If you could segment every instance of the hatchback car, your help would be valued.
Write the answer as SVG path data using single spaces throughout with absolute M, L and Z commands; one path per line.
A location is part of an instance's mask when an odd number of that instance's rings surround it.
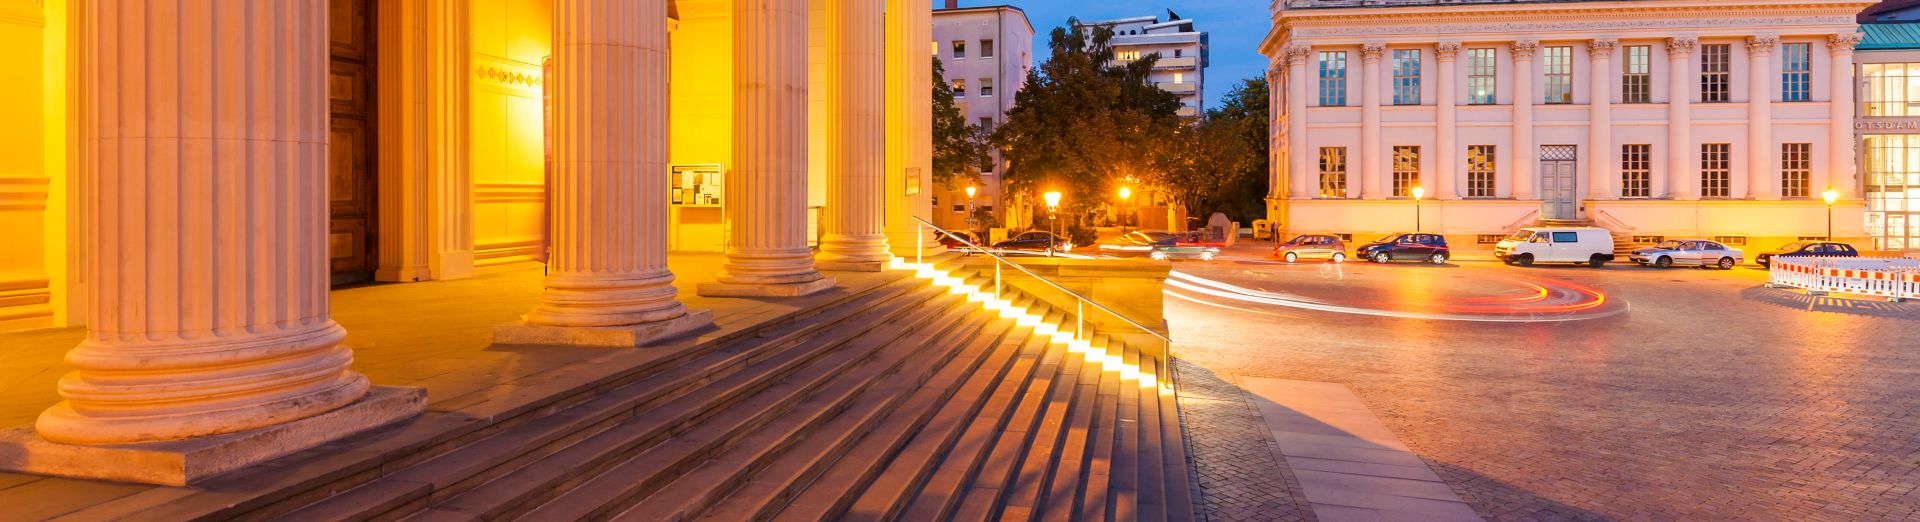
M 1380 240 L 1362 245 L 1353 251 L 1356 257 L 1382 263 L 1394 260 L 1419 260 L 1443 265 L 1450 257 L 1450 250 L 1444 237 L 1438 234 L 1420 233 L 1399 233 L 1386 236 Z
M 1051 232 L 1041 231 L 1029 231 L 1020 234 L 1011 239 L 992 244 L 992 248 L 997 251 L 1032 252 L 1065 252 L 1070 251 L 1071 245 L 1067 240 L 1054 236 Z
M 1346 258 L 1346 248 L 1344 243 L 1338 236 L 1319 234 L 1297 236 L 1283 243 L 1277 243 L 1273 249 L 1274 256 L 1279 257 L 1290 263 L 1303 259 L 1328 259 L 1338 263 Z
M 935 238 L 941 245 L 949 249 L 958 250 L 964 250 L 970 248 L 968 244 L 977 245 L 983 244 L 976 234 L 968 231 L 952 231 L 950 234 L 934 231 Z
M 1774 250 L 1756 255 L 1755 262 L 1764 268 L 1770 268 L 1771 258 L 1780 257 L 1859 257 L 1858 251 L 1849 244 L 1834 242 L 1814 241 L 1816 242 L 1801 242 L 1791 243 Z
M 1128 257 L 1149 255 L 1158 248 L 1172 246 L 1179 240 L 1176 235 L 1165 232 L 1151 231 L 1133 231 L 1098 245 L 1099 252 L 1103 254 L 1120 257 Z
M 1630 260 L 1643 266 L 1666 268 L 1674 266 L 1686 266 L 1699 267 L 1714 266 L 1729 270 L 1743 262 L 1743 253 L 1739 250 L 1714 241 L 1694 239 L 1673 239 L 1664 241 L 1653 247 L 1635 250 L 1629 256 Z

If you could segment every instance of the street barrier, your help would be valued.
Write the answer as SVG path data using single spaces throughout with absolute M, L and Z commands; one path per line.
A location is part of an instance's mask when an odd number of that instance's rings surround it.
M 1787 287 L 1805 289 L 1811 296 L 1837 293 L 1883 297 L 1896 302 L 1908 299 L 1920 299 L 1920 260 L 1904 258 L 1832 258 L 1810 257 L 1774 257 L 1771 262 L 1769 287 Z

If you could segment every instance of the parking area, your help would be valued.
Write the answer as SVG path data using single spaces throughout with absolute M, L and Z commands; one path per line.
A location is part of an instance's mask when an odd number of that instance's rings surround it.
M 1748 262 L 1731 270 L 1681 268 L 1655 269 L 1614 262 L 1602 268 L 1501 265 L 1487 252 L 1462 251 L 1447 264 L 1283 263 L 1265 256 L 1266 243 L 1235 247 L 1212 262 L 1177 261 L 1166 308 L 1194 398 L 1187 412 L 1208 504 L 1220 519 L 1254 518 L 1252 508 L 1302 519 L 1311 516 L 1285 465 L 1246 440 L 1249 410 L 1233 384 L 1243 376 L 1343 383 L 1481 516 L 1500 520 L 1613 519 L 1690 520 L 1898 520 L 1920 517 L 1920 344 L 1920 304 L 1822 297 L 1763 287 L 1768 272 Z

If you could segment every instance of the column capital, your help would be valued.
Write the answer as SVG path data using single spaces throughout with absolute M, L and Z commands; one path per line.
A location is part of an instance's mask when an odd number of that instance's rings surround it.
M 1618 46 L 1618 41 L 1614 39 L 1595 39 L 1590 42 L 1588 48 L 1590 58 L 1610 58 Z
M 1458 42 L 1441 42 L 1436 45 L 1436 58 L 1441 62 L 1449 62 L 1454 61 L 1458 54 L 1463 48 L 1462 44 Z
M 1698 45 L 1698 38 L 1688 36 L 1686 37 L 1671 37 L 1666 40 L 1665 46 L 1670 56 L 1680 57 L 1690 55 Z
M 1541 45 L 1536 41 L 1530 40 L 1520 40 L 1512 43 L 1510 47 L 1514 60 L 1531 60 Z
M 1387 48 L 1383 43 L 1367 43 L 1362 45 L 1361 54 L 1362 52 L 1363 63 L 1370 64 L 1377 63 Z
M 1284 51 L 1284 63 L 1286 66 L 1305 65 L 1312 52 L 1312 48 L 1308 45 L 1301 44 L 1287 47 Z
M 1858 33 L 1845 33 L 1841 34 L 1830 35 L 1828 39 L 1828 46 L 1830 54 L 1836 55 L 1851 54 L 1854 50 L 1855 46 L 1862 40 L 1862 36 Z
M 1755 55 L 1765 55 L 1770 54 L 1775 47 L 1779 44 L 1779 40 L 1778 36 L 1764 35 L 1746 37 L 1746 47 L 1750 56 Z

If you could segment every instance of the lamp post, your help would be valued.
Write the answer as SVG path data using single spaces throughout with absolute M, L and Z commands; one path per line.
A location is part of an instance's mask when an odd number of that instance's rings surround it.
M 975 186 L 967 186 L 964 191 L 968 198 L 966 223 L 970 232 L 976 227 L 975 213 L 975 197 L 977 190 Z
M 1121 216 L 1122 225 L 1122 234 L 1128 232 L 1127 227 L 1131 212 L 1125 210 L 1130 208 L 1129 203 L 1131 192 L 1130 187 L 1123 186 L 1118 189 L 1118 195 L 1122 203 L 1123 213 Z
M 1049 212 L 1049 231 L 1052 237 L 1049 238 L 1048 251 L 1048 256 L 1053 258 L 1055 246 L 1058 240 L 1057 212 L 1061 198 L 1061 193 L 1057 191 L 1050 191 L 1043 194 L 1043 197 Z
M 1827 229 L 1826 240 L 1833 241 L 1832 224 L 1833 205 L 1839 197 L 1839 193 L 1834 189 L 1830 188 L 1823 193 L 1823 198 L 1827 206 Z
M 1421 221 L 1420 202 L 1424 194 L 1424 189 L 1419 186 L 1414 186 L 1411 190 L 1415 202 L 1416 226 L 1415 231 L 1418 232 L 1422 229 L 1420 225 Z

